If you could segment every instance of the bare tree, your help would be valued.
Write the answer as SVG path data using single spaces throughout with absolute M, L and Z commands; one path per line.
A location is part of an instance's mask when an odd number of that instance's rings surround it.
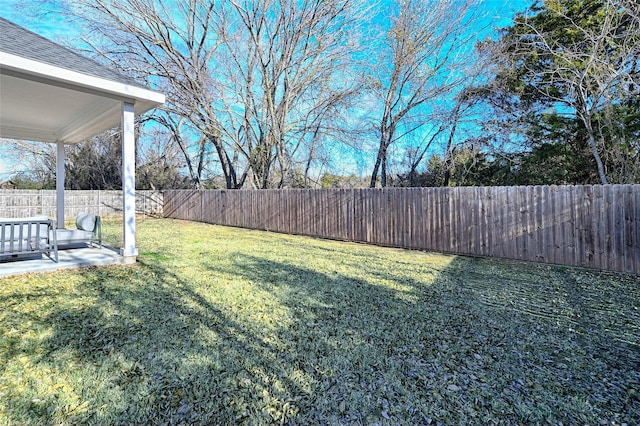
M 65 186 L 70 189 L 121 189 L 121 150 L 118 132 L 111 132 L 107 131 L 84 142 L 65 146 L 67 160 L 65 164 Z M 56 175 L 56 144 L 13 140 L 4 140 L 3 145 L 7 147 L 15 161 L 21 169 L 13 172 L 19 177 L 43 188 L 50 187 L 55 187 Z
M 187 188 L 194 185 L 192 179 L 184 174 L 184 169 L 186 165 L 184 161 L 184 155 L 180 152 L 180 148 L 173 140 L 174 134 L 161 126 L 151 130 L 146 143 L 138 147 L 136 154 L 136 187 L 139 189 L 148 189 L 155 190 Z
M 65 186 L 70 189 L 88 189 L 95 190 L 102 189 L 113 190 L 122 188 L 122 165 L 120 132 L 106 131 L 86 141 L 76 144 L 66 146 L 65 181 Z
M 352 56 L 357 49 L 357 31 L 363 19 L 363 9 L 360 1 L 352 0 L 328 1 L 264 0 L 230 1 L 219 13 L 224 54 L 220 56 L 225 79 L 224 104 L 224 131 L 228 139 L 233 141 L 238 159 L 247 163 L 247 176 L 252 186 L 260 188 L 268 187 L 274 174 L 278 176 L 276 186 L 281 187 L 292 184 L 297 173 L 302 172 L 305 180 L 319 150 L 318 146 L 326 135 L 338 132 L 337 124 L 352 98 L 358 93 L 355 78 L 351 77 Z
M 354 34 L 363 15 L 362 0 L 312 1 L 282 0 L 242 0 L 223 2 L 208 0 L 179 0 L 167 2 L 156 0 L 95 0 L 74 10 L 94 28 L 87 40 L 97 54 L 119 69 L 167 94 L 167 103 L 155 116 L 157 121 L 174 133 L 174 140 L 185 157 L 187 170 L 195 187 L 202 187 L 207 165 L 214 163 L 207 158 L 214 150 L 228 188 L 240 188 L 248 181 L 251 186 L 263 188 L 274 184 L 271 178 L 278 175 L 276 186 L 286 186 L 302 169 L 306 177 L 321 150 L 318 146 L 335 128 L 336 119 L 357 92 L 352 78 L 345 78 L 356 46 Z
M 16 169 L 6 170 L 9 175 L 28 181 L 30 181 L 42 188 L 55 188 L 56 162 L 56 152 L 55 145 L 38 142 L 33 142 L 9 139 L 1 139 L 0 143 L 3 153 L 2 157 L 5 163 L 15 165 Z
M 209 153 L 207 149 L 207 137 L 197 132 L 195 138 L 187 120 L 183 117 L 173 114 L 167 114 L 159 112 L 154 115 L 153 119 L 159 123 L 168 131 L 171 136 L 171 140 L 182 155 L 185 161 L 185 168 L 187 172 L 193 189 L 204 189 L 204 174 L 207 168 L 206 165 Z M 173 147 L 167 146 L 167 150 Z
M 236 188 L 238 184 L 235 169 L 228 151 L 221 137 L 222 132 L 216 114 L 215 103 L 219 96 L 214 56 L 219 45 L 215 9 L 216 3 L 209 0 L 189 0 L 165 2 L 154 0 L 97 0 L 84 3 L 75 10 L 93 30 L 85 40 L 103 60 L 111 61 L 113 66 L 141 81 L 146 82 L 167 95 L 167 101 L 161 112 L 157 113 L 158 122 L 174 132 L 174 139 L 185 156 L 194 185 L 201 188 L 206 145 L 212 146 L 215 151 L 228 188 Z
M 377 126 L 379 142 L 375 164 L 371 175 L 370 186 L 375 187 L 379 175 L 381 186 L 387 186 L 388 151 L 394 142 L 422 127 L 426 119 L 409 118 L 431 101 L 442 100 L 465 82 L 465 72 L 474 46 L 470 43 L 476 35 L 477 31 L 470 31 L 470 26 L 477 22 L 477 15 L 472 7 L 472 0 L 404 0 L 394 3 L 397 10 L 383 46 L 376 45 L 380 52 L 380 59 L 374 62 L 375 70 L 369 74 L 369 86 L 384 107 Z

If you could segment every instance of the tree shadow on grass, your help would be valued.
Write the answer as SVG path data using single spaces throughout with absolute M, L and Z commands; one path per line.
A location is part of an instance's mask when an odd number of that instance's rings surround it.
M 640 338 L 633 324 L 619 321 L 637 319 L 638 291 L 625 298 L 606 290 L 606 279 L 593 284 L 569 272 L 458 257 L 440 267 L 397 263 L 390 268 L 362 262 L 363 258 L 345 259 L 342 270 L 315 269 L 296 260 L 235 253 L 231 262 L 223 265 L 204 258 L 204 273 L 192 278 L 188 270 L 176 270 L 159 261 L 144 262 L 132 268 L 100 268 L 84 272 L 78 290 L 86 302 L 47 309 L 47 315 L 25 314 L 23 318 L 51 329 L 44 341 L 35 343 L 31 363 L 71 389 L 52 384 L 52 393 L 8 393 L 7 414 L 10 423 L 189 424 L 436 424 L 597 423 L 601 421 L 635 424 L 640 423 L 638 399 L 631 392 L 639 383 L 637 348 Z M 242 297 L 258 297 L 257 306 L 248 299 L 214 301 L 214 294 L 237 284 Z M 612 313 L 608 324 L 591 324 L 596 301 Z M 10 352 L 2 355 L 12 363 L 26 352 L 14 343 Z M 20 304 L 28 294 L 23 293 L 7 298 L 5 307 Z M 580 287 L 580 298 L 566 286 Z M 625 338 L 629 351 L 617 349 Z M 27 385 L 36 388 L 35 378 Z
M 106 268 L 85 273 L 81 285 L 84 293 L 95 299 L 93 303 L 54 309 L 45 317 L 33 319 L 51 329 L 49 336 L 40 343 L 32 362 L 33 366 L 63 376 L 66 368 L 74 370 L 71 377 L 55 379 L 69 388 L 78 386 L 79 400 L 90 402 L 82 411 L 69 406 L 55 393 L 37 398 L 26 398 L 18 393 L 11 395 L 6 414 L 14 423 L 53 424 L 62 421 L 72 424 L 98 423 L 139 424 L 261 424 L 284 421 L 296 414 L 305 401 L 305 377 L 296 377 L 289 366 L 272 362 L 280 356 L 280 349 L 266 342 L 253 328 L 230 319 L 228 314 L 193 290 L 190 284 L 179 276 L 158 265 L 145 264 L 132 268 Z M 25 354 L 16 349 L 8 358 Z M 66 388 L 54 386 L 59 395 Z
M 328 413 L 342 413 L 330 419 L 344 422 L 363 419 L 367 422 L 418 423 L 436 419 L 448 424 L 547 422 L 580 423 L 614 422 L 632 424 L 640 423 L 640 315 L 640 291 L 631 278 L 536 265 L 517 264 L 459 257 L 426 279 L 416 279 L 416 273 L 377 268 L 375 264 L 350 266 L 361 271 L 355 277 L 342 274 L 319 274 L 302 266 L 254 256 L 236 255 L 236 272 L 274 294 L 298 315 L 287 331 L 295 354 L 323 353 L 323 358 L 297 359 L 300 363 L 309 362 L 309 367 L 332 372 L 323 380 L 318 375 L 315 406 L 329 400 Z M 400 283 L 399 289 L 384 283 Z

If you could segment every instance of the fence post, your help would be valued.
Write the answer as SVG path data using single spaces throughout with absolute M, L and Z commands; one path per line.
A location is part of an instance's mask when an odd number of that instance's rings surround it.
M 100 194 L 101 194 L 100 190 L 98 190 L 97 199 L 97 205 L 98 203 L 97 210 L 97 215 L 100 216 L 101 216 L 101 198 Z
M 142 213 L 143 219 L 145 218 L 146 210 L 146 193 L 143 193 L 143 215 Z

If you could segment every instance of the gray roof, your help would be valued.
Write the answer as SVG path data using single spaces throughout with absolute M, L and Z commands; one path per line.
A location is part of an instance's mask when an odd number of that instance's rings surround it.
M 146 87 L 125 76 L 71 50 L 53 42 L 14 23 L 0 17 L 0 51 L 84 74 L 144 88 Z

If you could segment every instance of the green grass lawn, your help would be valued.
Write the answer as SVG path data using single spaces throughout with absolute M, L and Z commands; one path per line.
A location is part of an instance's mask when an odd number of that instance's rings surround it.
M 106 267 L 39 275 L 34 274 L 0 280 L 0 424 L 452 424 L 640 424 L 640 280 L 636 277 L 375 247 L 163 219 L 147 219 L 138 224 L 140 263 L 130 267 Z M 106 223 L 107 240 L 116 237 L 118 225 Z

